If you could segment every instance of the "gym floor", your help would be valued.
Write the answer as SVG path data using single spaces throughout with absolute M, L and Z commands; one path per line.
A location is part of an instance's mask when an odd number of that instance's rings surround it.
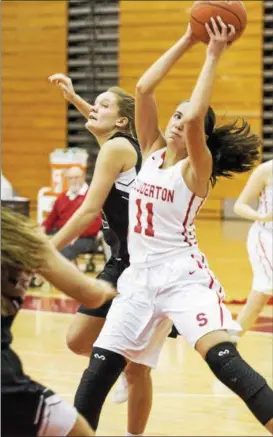
M 185 436 L 265 436 L 269 434 L 254 418 L 242 401 L 238 398 L 217 380 L 196 352 L 181 338 L 177 339 L 167 339 L 161 355 L 159 366 L 152 374 L 154 385 L 154 398 L 152 412 L 145 435 L 156 436 L 166 435 Z M 82 373 L 88 362 L 87 358 L 73 355 L 67 348 L 65 342 L 66 332 L 78 304 L 46 284 L 40 289 L 31 289 L 25 303 L 24 308 L 17 317 L 14 327 L 15 338 L 13 347 L 20 355 L 27 373 L 58 392 L 69 402 L 73 402 L 74 394 Z M 251 269 L 248 262 L 245 242 L 249 224 L 244 222 L 234 221 L 223 222 L 200 220 L 197 224 L 200 247 L 207 256 L 210 265 L 225 288 L 228 302 L 241 301 L 247 297 L 251 284 Z M 242 339 L 239 345 L 239 351 L 246 360 L 267 379 L 271 387 L 273 383 L 273 373 L 272 364 L 273 348 L 272 337 L 273 305 L 267 305 L 254 326 Z M 97 436 L 114 436 L 125 435 L 126 427 L 126 405 L 113 405 L 110 394 L 104 407 Z M 228 304 L 233 314 L 238 314 L 241 304 Z

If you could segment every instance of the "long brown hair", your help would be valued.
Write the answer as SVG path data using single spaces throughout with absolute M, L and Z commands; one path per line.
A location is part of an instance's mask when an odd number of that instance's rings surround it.
M 46 265 L 46 237 L 42 232 L 39 227 L 28 218 L 5 207 L 1 207 L 1 299 L 2 307 L 1 314 L 7 315 L 11 310 L 10 305 L 6 297 L 11 297 L 16 295 L 16 287 L 22 273 L 30 273 Z
M 137 137 L 135 125 L 135 98 L 131 95 L 121 88 L 117 86 L 109 87 L 108 91 L 114 93 L 116 96 L 119 109 L 119 115 L 122 117 L 126 117 L 128 120 L 128 124 L 124 131 L 134 138 L 138 138 Z
M 228 124 L 217 126 L 215 126 L 216 117 L 212 108 L 210 107 L 205 118 L 205 132 L 207 136 L 207 145 L 212 155 L 213 161 L 213 169 L 211 177 L 211 182 L 214 187 L 219 177 L 232 178 L 234 173 L 242 173 L 251 170 L 255 165 L 259 159 L 261 142 L 259 137 L 255 134 L 251 132 L 251 128 L 248 122 L 243 119 L 238 119 Z

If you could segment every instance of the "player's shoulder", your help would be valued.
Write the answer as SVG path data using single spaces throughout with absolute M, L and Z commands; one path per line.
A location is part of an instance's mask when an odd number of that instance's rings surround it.
M 258 176 L 266 178 L 264 179 L 272 178 L 273 176 L 273 160 L 270 160 L 263 163 L 262 163 L 258 166 L 256 168 L 254 171 L 254 173 Z
M 128 137 L 118 136 L 108 140 L 104 145 L 104 146 L 113 148 L 114 149 L 117 151 L 120 150 L 134 150 L 134 147 L 132 143 Z
M 270 172 L 272 175 L 273 171 L 273 159 L 272 159 L 268 161 L 267 161 L 262 164 L 261 165 L 261 166 L 265 172 L 269 174 Z
M 99 154 L 108 160 L 113 159 L 120 162 L 125 164 L 129 160 L 130 162 L 133 158 L 135 161 L 136 153 L 137 153 L 130 140 L 124 137 L 116 137 L 106 141 L 101 148 Z
M 266 185 L 271 184 L 273 179 L 273 160 L 269 160 L 263 164 L 264 168 L 264 176 Z

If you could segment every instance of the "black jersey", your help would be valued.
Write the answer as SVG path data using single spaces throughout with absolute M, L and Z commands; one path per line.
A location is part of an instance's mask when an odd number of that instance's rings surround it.
M 120 174 L 112 187 L 103 207 L 103 230 L 105 241 L 111 247 L 112 255 L 117 258 L 121 258 L 126 264 L 129 264 L 129 257 L 127 245 L 127 240 L 129 216 L 128 208 L 129 198 L 129 192 L 135 178 L 141 167 L 142 158 L 139 145 L 136 139 L 130 136 L 120 132 L 118 132 L 112 136 L 111 139 L 120 137 L 128 139 L 137 153 L 137 162 L 135 166 L 127 171 Z
M 22 303 L 22 298 L 12 298 L 11 301 L 14 306 L 16 313 L 12 315 L 7 316 L 1 315 L 1 368 L 2 390 L 3 393 L 6 389 L 10 390 L 10 387 L 13 386 L 28 384 L 30 380 L 30 378 L 24 374 L 21 362 L 17 355 L 10 347 L 12 341 L 11 326 Z
M 14 315 L 9 315 L 7 316 L 1 315 L 1 350 L 9 348 L 12 341 L 11 327 L 14 320 L 24 300 L 20 297 L 14 297 L 14 298 L 5 296 L 7 300 L 8 298 L 10 302 L 14 308 Z M 2 292 L 3 294 L 3 289 Z
M 12 350 L 10 346 L 12 342 L 11 326 L 19 310 L 23 299 L 6 297 L 14 308 L 14 315 L 5 316 L 1 315 L 2 334 L 1 339 L 1 398 L 2 402 L 1 407 L 1 435 L 4 437 L 32 437 L 45 434 L 40 432 L 40 427 L 47 430 L 53 427 L 56 431 L 56 418 L 53 414 L 49 413 L 48 404 L 52 410 L 55 404 L 59 415 L 61 410 L 59 406 L 63 401 L 55 395 L 53 391 L 33 380 L 24 373 L 22 364 L 17 354 Z M 65 411 L 68 411 L 66 406 Z

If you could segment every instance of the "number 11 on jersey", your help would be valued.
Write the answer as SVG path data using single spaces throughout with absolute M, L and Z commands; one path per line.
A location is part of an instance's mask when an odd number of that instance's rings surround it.
M 144 206 L 146 206 L 147 214 L 147 225 L 144 231 L 145 235 L 147 236 L 154 237 L 153 220 L 153 205 L 152 203 L 148 203 Z M 137 199 L 136 201 L 137 209 L 137 217 L 136 215 L 137 223 L 135 227 L 134 226 L 134 231 L 137 233 L 142 233 L 142 225 L 141 221 L 142 217 L 142 203 L 141 199 Z

